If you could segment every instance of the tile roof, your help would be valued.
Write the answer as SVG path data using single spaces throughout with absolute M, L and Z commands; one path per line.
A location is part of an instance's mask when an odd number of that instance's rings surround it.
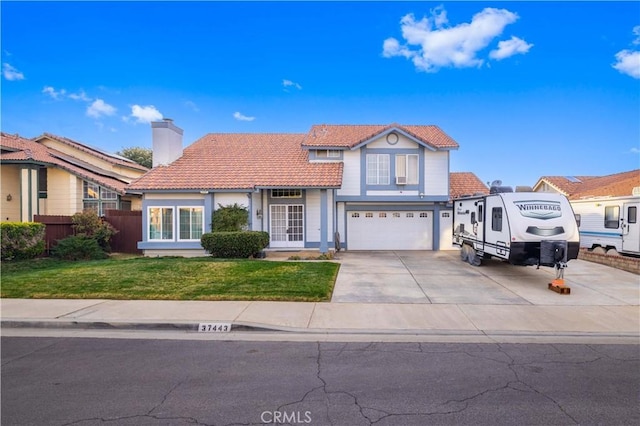
M 577 176 L 574 178 L 559 176 L 545 176 L 541 177 L 536 185 L 537 188 L 544 181 L 557 189 L 571 199 L 577 199 L 590 197 L 611 196 L 624 196 L 631 195 L 633 188 L 640 187 L 640 169 L 604 176 Z
M 236 134 L 212 133 L 206 135 L 184 149 L 182 156 L 171 164 L 157 167 L 130 184 L 128 189 L 132 191 L 149 190 L 188 190 L 253 189 L 257 187 L 297 187 L 301 188 L 316 187 L 341 187 L 343 163 L 309 163 L 307 151 L 300 148 L 305 134 Z
M 0 162 L 5 163 L 21 163 L 30 164 L 37 163 L 63 169 L 83 179 L 91 181 L 122 194 L 124 194 L 127 183 L 118 179 L 92 171 L 65 160 L 62 158 L 69 158 L 69 156 L 29 139 L 23 138 L 17 135 L 12 135 L 4 133 L 0 133 L 0 145 L 3 151 L 11 151 L 0 154 Z
M 47 138 L 55 140 L 96 157 L 115 165 L 122 166 L 142 171 L 147 171 L 147 168 L 138 164 L 131 160 L 121 156 L 103 151 L 97 148 L 92 147 L 83 143 L 78 142 L 65 137 L 58 136 L 50 133 L 43 133 L 43 135 L 32 139 L 37 142 Z
M 456 149 L 460 146 L 437 126 L 433 125 L 400 125 L 395 123 L 388 125 L 314 125 L 304 139 L 302 145 L 309 147 L 323 147 L 352 148 L 380 134 L 395 128 L 402 132 L 406 133 L 424 143 L 437 149 Z
M 489 194 L 489 189 L 474 173 L 468 172 L 451 172 L 449 185 L 450 187 L 450 199 L 454 199 L 465 195 L 484 194 Z

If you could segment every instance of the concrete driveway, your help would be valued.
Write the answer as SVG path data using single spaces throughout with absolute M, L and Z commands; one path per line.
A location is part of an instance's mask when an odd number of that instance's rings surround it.
M 561 295 L 548 289 L 548 283 L 556 277 L 553 268 L 520 267 L 496 260 L 484 261 L 482 266 L 475 267 L 461 261 L 458 251 L 399 251 L 353 252 L 349 251 L 336 254 L 341 266 L 331 302 L 434 304 L 528 305 L 570 305 L 591 306 L 624 305 L 638 306 L 640 299 L 640 276 L 602 265 L 580 260 L 571 260 L 565 272 L 565 282 L 571 289 L 571 295 Z

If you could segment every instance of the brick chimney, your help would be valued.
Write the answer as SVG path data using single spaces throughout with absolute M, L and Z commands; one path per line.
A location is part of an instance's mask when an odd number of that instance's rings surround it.
M 164 118 L 159 122 L 151 122 L 152 132 L 152 166 L 167 165 L 171 163 L 182 156 L 183 150 L 182 140 L 183 138 L 183 130 L 173 124 L 173 120 L 168 118 Z

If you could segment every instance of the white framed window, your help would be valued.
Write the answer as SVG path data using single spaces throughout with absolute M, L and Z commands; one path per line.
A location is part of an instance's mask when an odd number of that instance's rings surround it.
M 399 184 L 416 185 L 419 183 L 418 172 L 418 154 L 399 154 L 395 156 L 396 164 L 396 183 Z
M 271 197 L 274 198 L 301 198 L 302 196 L 302 190 L 300 189 L 272 189 L 271 192 Z
M 174 207 L 148 207 L 148 240 L 153 241 L 163 241 L 174 240 L 174 235 L 173 231 L 174 225 Z
M 389 185 L 390 181 L 390 154 L 367 154 L 366 159 L 366 185 Z
M 202 236 L 204 227 L 204 214 L 203 207 L 178 207 L 178 227 L 179 231 L 178 240 L 200 240 Z

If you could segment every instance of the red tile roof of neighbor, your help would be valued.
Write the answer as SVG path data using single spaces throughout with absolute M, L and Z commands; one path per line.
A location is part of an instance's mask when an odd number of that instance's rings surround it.
M 169 165 L 157 167 L 133 182 L 128 189 L 133 191 L 144 190 L 163 190 L 184 189 L 188 190 L 223 189 L 252 189 L 258 187 L 341 187 L 343 163 L 309 163 L 308 158 L 308 151 L 300 149 L 304 134 L 228 134 L 212 133 L 205 136 L 186 148 L 181 157 Z
M 474 173 L 468 172 L 450 172 L 450 198 L 453 199 L 466 195 L 485 194 L 489 194 L 489 189 Z
M 82 143 L 72 140 L 68 138 L 55 135 L 48 133 L 43 133 L 43 135 L 32 139 L 37 142 L 47 138 L 55 140 L 96 157 L 115 165 L 118 165 L 142 171 L 147 171 L 147 168 L 128 159 L 118 155 L 109 153 Z
M 101 175 L 64 160 L 57 157 L 70 157 L 34 141 L 15 135 L 0 133 L 0 145 L 3 151 L 12 151 L 0 153 L 0 162 L 5 163 L 24 163 L 29 164 L 38 163 L 60 168 L 69 172 L 81 178 L 91 181 L 122 194 L 124 194 L 127 183 L 112 177 Z
M 553 186 L 571 199 L 577 199 L 590 197 L 611 196 L 626 196 L 632 194 L 633 188 L 640 187 L 640 169 L 604 176 L 576 176 L 575 179 L 561 176 L 545 176 L 541 177 L 536 185 L 537 186 L 543 181 Z
M 382 133 L 395 128 L 411 136 L 424 143 L 437 149 L 456 149 L 460 146 L 437 126 L 433 125 L 400 125 L 395 123 L 388 125 L 314 125 L 304 139 L 303 146 L 314 147 L 321 147 L 352 148 Z

